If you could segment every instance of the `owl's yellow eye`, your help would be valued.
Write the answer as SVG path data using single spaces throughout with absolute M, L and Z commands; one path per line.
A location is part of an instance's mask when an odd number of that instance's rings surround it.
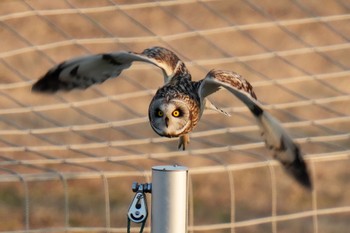
M 158 110 L 156 114 L 157 114 L 158 117 L 162 117 L 163 116 L 163 112 L 160 110 Z
M 178 110 L 176 110 L 172 112 L 172 115 L 175 117 L 179 117 L 180 115 L 180 111 Z

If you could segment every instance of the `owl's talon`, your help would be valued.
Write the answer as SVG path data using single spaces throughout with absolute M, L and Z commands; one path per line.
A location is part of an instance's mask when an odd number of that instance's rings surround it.
M 190 141 L 190 139 L 188 134 L 183 134 L 185 135 L 181 135 L 179 138 L 178 150 L 180 150 L 182 147 L 182 150 L 186 150 L 187 143 L 188 145 Z

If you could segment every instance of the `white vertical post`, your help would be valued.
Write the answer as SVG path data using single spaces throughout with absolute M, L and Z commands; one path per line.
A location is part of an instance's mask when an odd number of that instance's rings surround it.
M 188 198 L 187 200 L 188 192 L 187 193 L 188 185 L 188 168 L 181 166 L 157 166 L 152 168 L 152 191 L 151 214 L 151 233 L 187 233 L 187 216 Z

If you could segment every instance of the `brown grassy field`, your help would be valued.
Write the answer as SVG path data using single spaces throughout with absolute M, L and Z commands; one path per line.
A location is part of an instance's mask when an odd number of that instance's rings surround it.
M 304 232 L 327 233 L 348 231 L 350 212 L 349 152 L 350 148 L 349 97 L 350 51 L 349 4 L 344 1 L 277 1 L 162 1 L 157 3 L 145 1 L 89 1 L 75 0 L 39 1 L 4 0 L 0 2 L 0 107 L 0 232 L 23 232 L 28 229 L 37 232 L 92 232 L 125 231 L 127 210 L 133 196 L 131 185 L 133 181 L 150 182 L 150 169 L 154 165 L 179 164 L 189 167 L 190 181 L 189 225 L 190 232 L 272 232 L 285 233 Z M 269 162 L 271 158 L 261 141 L 254 119 L 245 107 L 228 93 L 222 91 L 210 99 L 231 114 L 231 118 L 208 110 L 192 134 L 189 152 L 176 152 L 177 139 L 160 138 L 152 131 L 147 119 L 148 106 L 155 90 L 162 85 L 161 73 L 157 68 L 137 63 L 118 78 L 87 90 L 51 95 L 41 95 L 30 92 L 32 83 L 54 65 L 70 57 L 121 50 L 140 51 L 154 45 L 166 47 L 176 52 L 186 63 L 194 80 L 200 80 L 213 68 L 236 71 L 251 82 L 259 99 L 273 115 L 280 120 L 299 144 L 305 156 L 314 185 L 313 192 L 301 188 L 277 163 Z M 200 230 L 199 226 L 212 226 L 214 230 Z

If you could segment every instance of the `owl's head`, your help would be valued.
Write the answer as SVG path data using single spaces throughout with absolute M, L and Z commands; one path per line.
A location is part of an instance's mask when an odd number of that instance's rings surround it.
M 150 123 L 154 131 L 161 136 L 170 137 L 177 137 L 190 131 L 193 127 L 191 112 L 188 106 L 183 100 L 178 99 L 174 99 L 168 100 L 165 98 L 159 98 L 153 99 L 150 104 L 149 111 L 149 117 Z

